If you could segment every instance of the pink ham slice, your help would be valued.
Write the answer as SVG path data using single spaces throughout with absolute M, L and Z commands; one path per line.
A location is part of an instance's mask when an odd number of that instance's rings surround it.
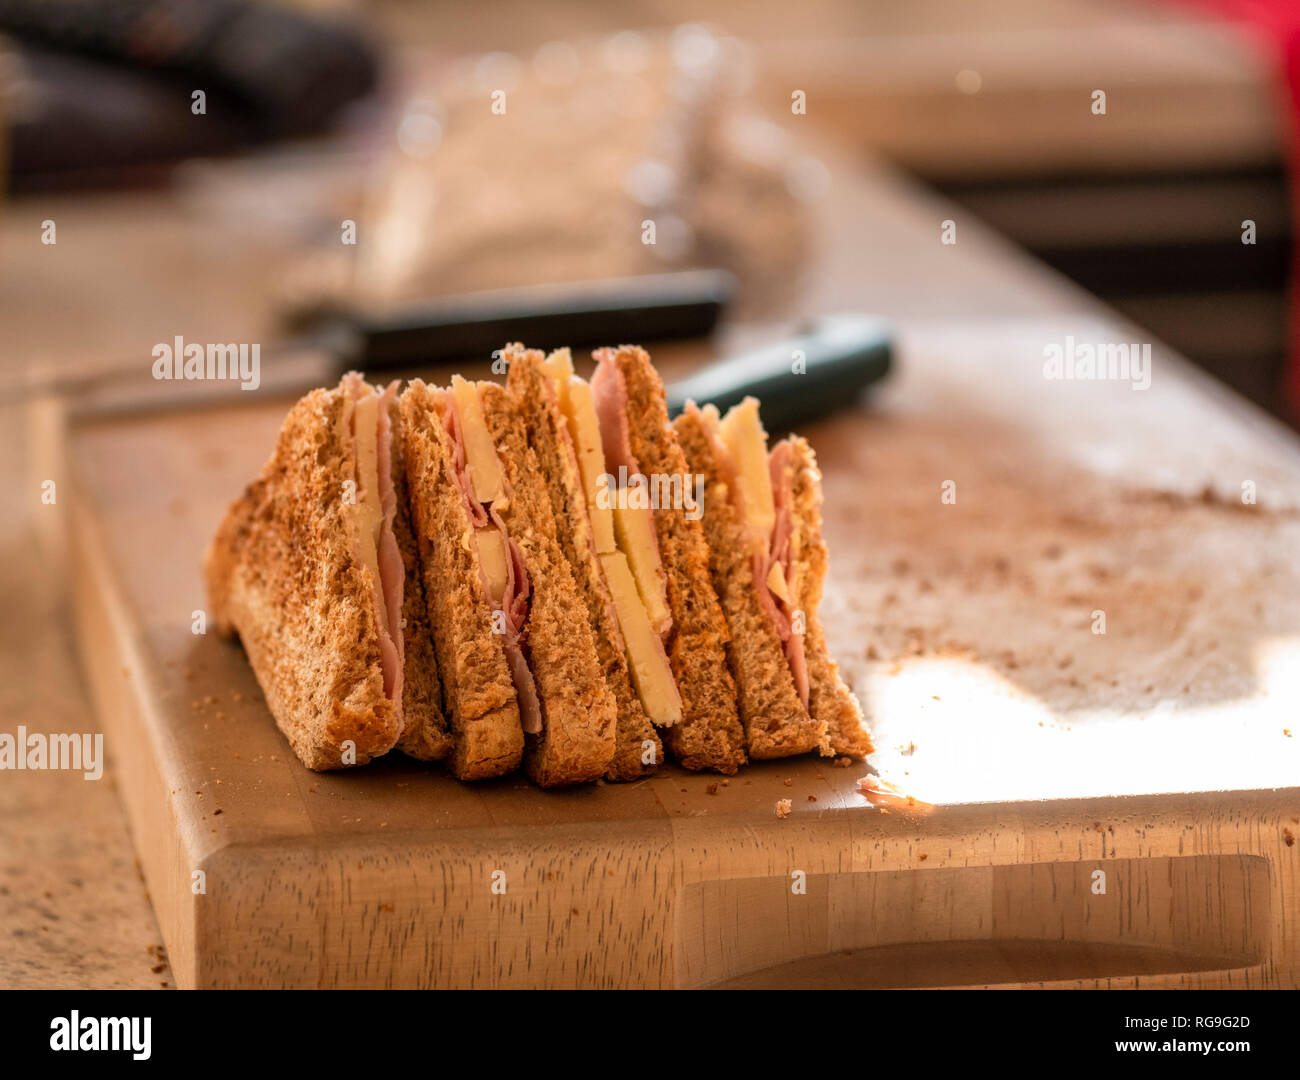
M 629 475 L 639 473 L 639 466 L 631 450 L 627 414 L 628 401 L 625 379 L 614 358 L 605 358 L 600 360 L 590 382 L 607 470 L 616 475 L 620 467 L 625 467 Z
M 374 590 L 374 606 L 386 697 L 395 703 L 400 718 L 401 711 L 404 665 L 404 638 L 401 626 L 405 570 L 393 529 L 396 507 L 396 494 L 392 479 L 392 433 L 389 409 L 395 399 L 398 383 L 394 380 L 382 391 L 377 420 L 377 464 L 381 525 L 376 554 L 380 578 Z M 355 401 L 369 392 L 360 374 L 353 372 L 343 376 L 344 389 Z M 363 498 L 368 494 L 359 490 Z M 355 429 L 351 434 L 355 441 Z
M 793 625 L 793 612 L 785 601 L 771 593 L 767 583 L 771 568 L 775 565 L 788 583 L 792 549 L 793 525 L 793 492 L 788 470 L 793 448 L 789 440 L 781 440 L 769 455 L 769 466 L 776 516 L 768 556 L 762 562 L 761 573 L 756 573 L 756 585 L 761 603 L 772 618 L 781 638 L 794 681 L 805 709 L 809 703 L 809 682 L 803 644 L 803 631 L 795 632 Z M 758 555 L 755 570 L 760 570 Z
M 482 592 L 494 611 L 501 611 L 505 617 L 505 631 L 502 636 L 503 646 L 517 694 L 523 730 L 529 734 L 540 734 L 543 726 L 540 701 L 533 676 L 523 649 L 526 642 L 525 626 L 529 610 L 530 584 L 522 552 L 515 540 L 510 537 L 505 523 L 495 506 L 484 506 L 475 498 L 470 478 L 459 417 L 450 394 L 442 390 L 436 399 L 443 409 L 443 425 L 451 442 L 454 477 L 467 516 L 474 528 L 485 528 L 491 521 L 505 537 L 507 556 L 507 581 L 500 604 L 492 601 L 485 577 L 481 577 Z

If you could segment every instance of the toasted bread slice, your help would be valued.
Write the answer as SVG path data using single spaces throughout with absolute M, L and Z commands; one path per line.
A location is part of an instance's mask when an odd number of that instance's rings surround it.
M 440 761 L 451 753 L 453 742 L 449 722 L 442 709 L 442 694 L 416 537 L 412 527 L 405 455 L 405 432 L 396 400 L 392 408 L 393 434 L 392 480 L 398 509 L 392 526 L 406 571 L 402 616 L 405 651 L 405 676 L 403 684 L 403 707 L 404 729 L 398 748 L 407 755 L 425 761 Z
M 823 623 L 818 613 L 828 566 L 827 548 L 822 535 L 822 478 L 811 445 L 802 437 L 790 436 L 791 451 L 790 458 L 794 530 L 791 580 L 796 598 L 805 618 L 804 652 L 809 679 L 809 712 L 827 727 L 822 751 L 861 759 L 873 752 L 874 748 L 857 698 L 845 683 L 827 648 Z
M 539 736 L 528 736 L 525 763 L 529 775 L 542 787 L 591 781 L 605 774 L 615 751 L 616 705 L 598 657 L 587 608 L 559 539 L 545 476 L 529 440 L 518 397 L 499 384 L 481 383 L 479 389 L 484 417 L 506 476 L 509 498 L 499 512 L 510 537 L 521 547 L 531 589 L 526 626 L 526 652 L 541 705 L 543 728 Z
M 499 776 L 517 769 L 522 757 L 524 741 L 516 692 L 503 647 L 493 631 L 492 611 L 481 586 L 482 572 L 452 464 L 452 449 L 430 387 L 415 379 L 399 399 L 404 432 L 404 460 L 413 534 L 417 542 L 425 596 L 453 744 L 448 764 L 455 777 L 468 780 Z
M 672 624 L 665 642 L 673 674 L 682 699 L 682 719 L 665 731 L 670 752 L 688 769 L 709 769 L 731 775 L 746 761 L 745 736 L 737 711 L 737 690 L 727 663 L 726 647 L 730 634 L 709 574 L 709 550 L 701 520 L 687 516 L 683 507 L 657 507 L 653 514 Z M 614 365 L 623 381 L 628 447 L 642 473 L 649 477 L 678 477 L 693 490 L 685 458 L 668 419 L 664 389 L 647 353 L 636 346 L 598 350 L 594 355 L 599 363 Z
M 259 476 L 230 507 L 205 555 L 204 572 L 214 624 L 219 633 L 239 635 L 277 723 L 304 764 L 318 771 L 365 764 L 407 738 L 434 758 L 448 749 L 434 666 L 426 648 L 428 628 L 419 617 L 417 569 L 409 546 L 403 550 L 404 609 L 413 615 L 404 635 L 411 645 L 402 665 L 403 685 L 400 702 L 386 694 L 376 595 L 380 584 L 357 550 L 358 509 L 347 493 L 356 494 L 357 454 L 349 423 L 354 398 L 364 387 L 346 382 L 337 389 L 313 391 L 294 405 L 281 429 L 274 452 Z M 397 497 L 393 521 L 394 534 L 409 533 L 404 499 Z M 395 411 L 390 408 L 392 464 L 401 461 Z
M 514 344 L 503 350 L 509 365 L 507 385 L 516 398 L 528 441 L 546 485 L 560 548 L 567 559 L 585 605 L 601 669 L 615 701 L 616 712 L 615 751 L 605 775 L 610 780 L 631 780 L 653 771 L 663 755 L 662 744 L 633 685 L 625 646 L 609 589 L 598 558 L 574 446 L 551 380 L 543 369 L 543 353 Z
M 708 544 L 710 573 L 731 634 L 726 653 L 739 692 L 739 712 L 745 732 L 748 755 L 754 759 L 778 758 L 807 752 L 824 744 L 827 729 L 824 719 L 811 717 L 799 694 L 778 631 L 760 603 L 749 540 L 731 491 L 736 479 L 731 477 L 700 411 L 692 402 L 673 424 L 690 470 L 706 478 L 702 520 Z

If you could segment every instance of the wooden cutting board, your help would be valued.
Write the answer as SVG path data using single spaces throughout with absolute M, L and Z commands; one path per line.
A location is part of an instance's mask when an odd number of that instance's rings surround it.
M 240 648 L 191 629 L 204 600 L 197 568 L 223 508 L 265 460 L 289 401 L 264 398 L 189 411 L 68 422 L 61 475 L 74 490 L 67 534 L 80 646 L 177 982 L 188 987 L 1294 986 L 1300 972 L 1295 899 L 1300 890 L 1300 581 L 1300 456 L 1291 437 L 1206 385 L 1158 348 L 1151 389 L 1044 381 L 1042 345 L 1063 335 L 1123 341 L 1124 328 L 1078 315 L 906 326 L 898 375 L 884 395 L 808 430 L 825 472 L 831 576 L 824 612 L 831 644 L 871 716 L 879 750 L 870 767 L 917 800 L 879 808 L 856 790 L 867 768 L 811 758 L 751 765 L 729 780 L 668 767 L 646 782 L 543 792 L 518 777 L 471 786 L 395 754 L 363 770 L 318 776 L 301 767 L 274 726 Z M 669 373 L 704 355 L 681 347 L 663 354 Z M 1239 501 L 1245 480 L 1255 483 L 1256 505 Z

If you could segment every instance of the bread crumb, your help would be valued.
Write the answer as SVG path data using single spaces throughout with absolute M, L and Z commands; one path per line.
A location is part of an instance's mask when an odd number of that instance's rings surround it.
M 810 794 L 806 797 L 808 802 L 817 802 L 817 796 Z
M 924 861 L 928 858 L 928 854 L 922 853 L 918 855 L 918 861 Z
M 1296 838 L 1291 829 L 1287 828 L 1284 831 L 1284 839 L 1287 846 L 1290 847 L 1294 846 L 1296 842 Z
M 710 795 L 718 795 L 719 784 L 715 782 L 707 785 L 706 789 L 706 793 Z
M 792 802 L 789 798 L 778 800 L 775 805 L 776 813 L 777 817 L 783 819 L 790 814 L 792 806 Z
M 784 781 L 784 786 L 792 786 L 792 778 L 786 778 Z
M 852 766 L 852 758 L 847 756 L 835 758 L 834 765 L 837 767 L 846 768 Z

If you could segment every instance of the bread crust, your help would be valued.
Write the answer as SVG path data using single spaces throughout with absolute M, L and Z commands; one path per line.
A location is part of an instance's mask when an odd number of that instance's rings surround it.
M 502 352 L 509 365 L 507 387 L 515 396 L 527 436 L 549 494 L 559 544 L 567 559 L 585 604 L 599 663 L 616 705 L 615 751 L 605 775 L 614 782 L 636 779 L 654 771 L 663 754 L 663 746 L 633 686 L 624 642 L 604 573 L 599 564 L 576 453 L 551 380 L 542 369 L 543 353 L 512 343 Z M 646 743 L 652 750 L 652 763 L 644 762 Z
M 821 477 L 811 445 L 803 437 L 791 436 L 792 452 L 791 458 L 794 526 L 792 573 L 794 594 L 805 617 L 805 636 L 804 647 L 809 679 L 809 709 L 814 718 L 825 723 L 825 739 L 821 753 L 863 758 L 874 750 L 859 701 L 843 680 L 838 665 L 829 654 L 819 610 L 828 564 L 827 548 L 822 535 L 822 492 Z
M 684 767 L 694 770 L 711 769 L 731 776 L 746 761 L 745 736 L 738 714 L 736 686 L 725 658 L 729 631 L 709 574 L 709 551 L 701 521 L 688 519 L 681 508 L 656 508 L 653 515 L 666 579 L 668 603 L 673 622 L 664 646 L 682 699 L 682 719 L 665 732 L 669 750 Z M 597 361 L 617 363 L 627 390 L 628 435 L 631 450 L 642 473 L 686 477 L 689 469 L 668 417 L 663 385 L 646 352 L 635 345 L 596 351 Z
M 343 486 L 355 476 L 354 452 L 344 435 L 345 397 L 341 391 L 320 389 L 308 394 L 291 409 L 278 435 L 276 448 L 257 479 L 232 503 L 205 554 L 204 573 L 214 624 L 219 633 L 239 636 L 276 722 L 303 764 L 318 771 L 364 764 L 390 750 L 402 734 L 402 720 L 385 694 L 374 606 L 376 581 L 354 555 L 352 526 Z
M 415 379 L 399 399 L 404 432 L 404 460 L 413 531 L 416 537 L 425 597 L 452 742 L 448 763 L 453 774 L 464 781 L 504 775 L 519 767 L 524 745 L 517 697 L 501 641 L 493 632 L 490 607 L 483 593 L 478 555 L 451 466 L 451 447 L 429 387 Z
M 411 525 L 405 455 L 405 432 L 397 400 L 388 407 L 392 436 L 392 479 L 397 506 L 393 527 L 405 572 L 402 613 L 404 645 L 403 717 L 404 730 L 398 745 L 402 752 L 419 760 L 434 761 L 444 759 L 452 751 L 453 741 L 449 724 L 442 708 L 442 695 L 416 538 Z
M 509 534 L 522 551 L 531 586 L 525 648 L 541 702 L 543 729 L 539 736 L 526 736 L 525 768 L 538 785 L 548 787 L 594 780 L 603 775 L 615 752 L 616 706 L 598 659 L 586 609 L 569 563 L 558 541 L 550 496 L 534 451 L 530 448 L 517 397 L 499 384 L 484 384 L 480 390 L 484 416 L 509 484 L 509 500 L 500 512 Z
M 826 721 L 810 716 L 799 695 L 779 634 L 760 602 L 755 582 L 751 551 L 741 517 L 733 504 L 701 412 L 691 403 L 673 425 L 690 470 L 707 477 L 702 520 L 708 544 L 710 573 L 730 631 L 726 655 L 738 689 L 740 714 L 750 759 L 766 759 L 797 755 L 821 746 L 826 736 Z

